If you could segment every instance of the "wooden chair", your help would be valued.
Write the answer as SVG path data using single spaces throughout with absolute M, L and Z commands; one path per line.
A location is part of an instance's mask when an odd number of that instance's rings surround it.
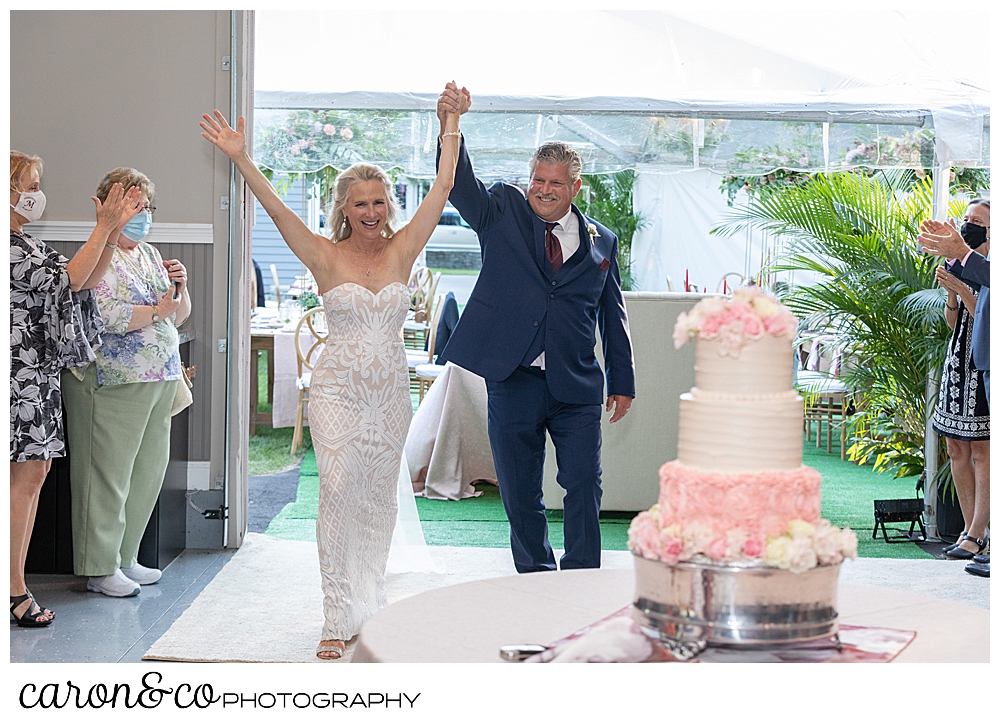
M 427 349 L 425 350 L 422 344 L 419 349 L 406 348 L 407 361 L 409 373 L 411 390 L 420 393 L 420 384 L 416 374 L 416 369 L 419 365 L 433 363 L 433 340 L 436 335 L 436 321 L 432 320 L 427 324 L 430 336 L 427 337 Z M 432 306 L 436 309 L 434 319 L 439 318 L 440 310 L 443 306 L 443 298 L 438 298 Z
M 428 307 L 428 302 L 433 299 L 431 287 L 436 285 L 433 275 L 427 267 L 417 267 L 413 272 L 408 282 L 410 290 L 410 307 L 414 312 L 414 319 L 406 322 L 403 329 L 404 345 L 409 349 L 423 351 L 429 328 L 428 324 L 431 311 Z
M 414 373 L 418 386 L 418 403 L 422 401 L 427 391 L 445 367 L 435 363 L 434 356 L 437 330 L 444 305 L 443 300 L 443 295 L 436 297 L 434 305 L 435 310 L 431 324 L 428 345 L 428 358 L 427 363 L 418 364 L 414 369 Z
M 832 453 L 832 435 L 835 428 L 840 430 L 841 460 L 846 459 L 846 448 L 851 426 L 849 413 L 851 409 L 848 388 L 838 377 L 843 365 L 842 354 L 832 337 L 817 337 L 813 342 L 803 366 L 796 379 L 796 388 L 804 395 L 804 429 L 807 441 L 811 441 L 812 423 L 816 423 L 816 446 L 821 448 L 824 423 L 826 427 L 826 445 L 828 453 Z
M 296 385 L 299 390 L 295 424 L 290 454 L 294 455 L 302 441 L 305 415 L 305 407 L 308 402 L 311 376 L 317 358 L 325 345 L 328 335 L 325 325 L 324 308 L 321 306 L 308 310 L 297 323 L 294 338 L 297 361 L 297 374 Z M 304 345 L 302 337 L 303 327 L 306 327 L 310 336 L 309 346 L 303 350 Z

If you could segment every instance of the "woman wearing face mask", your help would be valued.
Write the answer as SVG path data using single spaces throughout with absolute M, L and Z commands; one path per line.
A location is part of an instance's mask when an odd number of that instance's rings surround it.
M 11 308 L 11 340 L 10 588 L 10 611 L 20 627 L 38 627 L 50 624 L 54 616 L 50 610 L 40 608 L 25 587 L 23 570 L 33 527 L 39 493 L 53 458 L 65 456 L 60 377 L 62 368 L 84 366 L 95 359 L 90 345 L 99 343 L 103 328 L 92 290 L 109 263 L 118 232 L 138 209 L 138 192 L 126 195 L 118 184 L 102 199 L 94 199 L 97 207 L 97 225 L 87 241 L 70 261 L 25 231 L 23 225 L 40 220 L 47 200 L 39 187 L 42 168 L 41 158 L 11 150 L 10 200 Z
M 953 331 L 942 373 L 937 403 L 932 421 L 935 430 L 947 438 L 947 446 L 955 487 L 965 524 L 964 530 L 956 543 L 945 550 L 945 554 L 951 559 L 969 559 L 982 552 L 987 546 L 990 496 L 989 483 L 990 463 L 989 444 L 990 430 L 989 409 L 982 370 L 975 369 L 972 350 L 972 330 L 979 289 L 979 284 L 964 281 L 954 274 L 950 263 L 937 268 L 936 274 L 939 284 L 947 290 L 946 319 Z M 967 246 L 985 257 L 989 252 L 990 209 L 988 200 L 976 199 L 969 204 L 960 232 Z
M 168 461 L 172 403 L 182 373 L 176 325 L 187 319 L 191 308 L 185 267 L 177 260 L 163 261 L 157 250 L 142 240 L 150 231 L 154 185 L 143 173 L 123 166 L 107 174 L 98 186 L 97 195 L 100 199 L 116 185 L 139 189 L 142 210 L 123 228 L 110 265 L 95 289 L 105 327 L 102 342 L 96 353 L 96 364 L 89 366 L 82 380 L 64 373 L 63 384 L 70 448 L 74 565 L 75 574 L 88 577 L 88 590 L 116 598 L 137 595 L 141 585 L 156 583 L 161 571 L 144 567 L 137 562 L 138 547 L 161 488 Z

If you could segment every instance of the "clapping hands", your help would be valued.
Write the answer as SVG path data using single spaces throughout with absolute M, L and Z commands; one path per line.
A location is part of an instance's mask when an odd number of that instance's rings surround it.
M 103 202 L 96 196 L 91 197 L 95 204 L 97 223 L 109 232 L 122 227 L 136 215 L 142 207 L 142 190 L 137 186 L 132 186 L 126 194 L 121 183 L 114 183 L 111 188 L 106 198 Z
M 944 266 L 938 266 L 935 272 L 936 279 L 940 286 L 953 293 L 958 294 L 966 289 L 971 290 L 967 285 L 955 276 L 947 271 Z
M 921 225 L 921 232 L 918 236 L 918 241 L 922 246 L 925 253 L 950 258 L 963 259 L 970 250 L 961 235 L 952 223 L 945 223 L 934 220 L 926 220 Z

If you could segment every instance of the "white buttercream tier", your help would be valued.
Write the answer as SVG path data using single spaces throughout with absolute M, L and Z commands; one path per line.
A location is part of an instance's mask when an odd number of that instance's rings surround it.
M 803 400 L 794 391 L 744 397 L 703 392 L 697 388 L 680 396 L 680 413 L 678 443 L 678 461 L 687 467 L 722 473 L 752 473 L 767 470 L 791 470 L 799 468 L 802 462 Z
M 696 347 L 696 387 L 707 392 L 728 392 L 738 394 L 766 394 L 786 392 L 791 389 L 793 360 L 790 338 L 766 335 L 760 339 L 747 341 L 740 351 L 738 359 L 720 355 L 721 345 L 719 339 L 706 340 L 698 337 Z

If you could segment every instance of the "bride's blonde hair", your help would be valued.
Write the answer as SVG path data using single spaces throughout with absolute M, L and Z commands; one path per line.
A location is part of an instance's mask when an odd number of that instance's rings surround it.
M 349 238 L 353 230 L 350 222 L 344 214 L 344 209 L 348 202 L 351 189 L 354 184 L 361 182 L 378 181 L 382 184 L 388 206 L 385 231 L 386 237 L 392 237 L 396 231 L 396 225 L 401 216 L 401 210 L 396 199 L 392 183 L 385 171 L 376 165 L 365 163 L 356 163 L 337 176 L 332 207 L 327 217 L 329 221 L 330 238 L 335 242 Z

